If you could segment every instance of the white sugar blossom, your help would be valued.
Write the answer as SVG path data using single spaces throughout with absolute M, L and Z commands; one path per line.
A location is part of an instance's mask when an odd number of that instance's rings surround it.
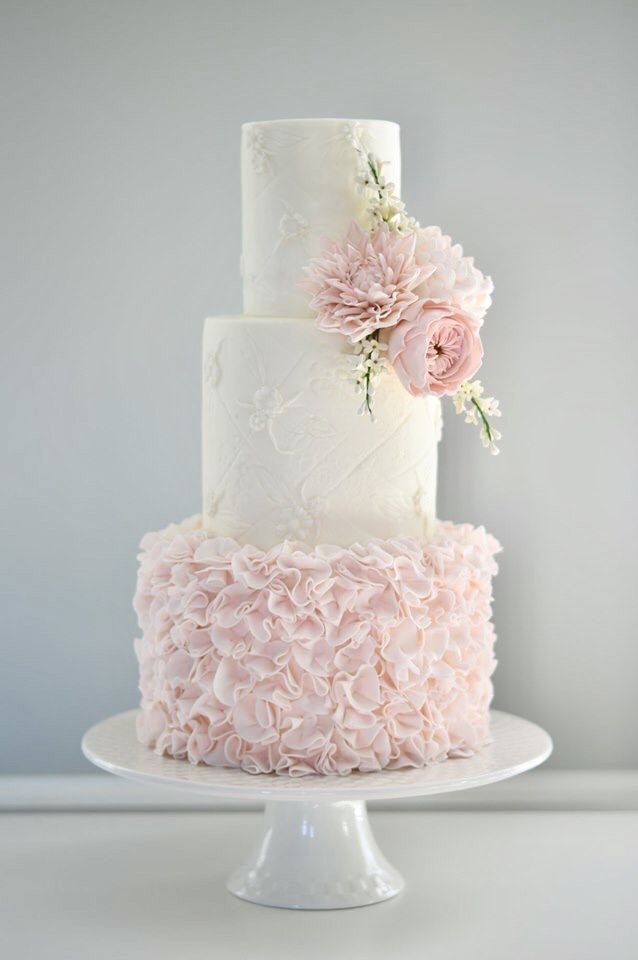
M 453 397 L 454 406 L 457 414 L 463 414 L 467 423 L 480 426 L 480 436 L 482 444 L 494 455 L 500 453 L 495 441 L 501 440 L 501 433 L 491 425 L 490 418 L 501 417 L 498 400 L 492 397 L 484 397 L 484 389 L 480 381 L 464 382 Z
M 381 160 L 364 146 L 360 129 L 352 128 L 349 139 L 357 154 L 359 167 L 356 180 L 360 190 L 366 198 L 367 202 L 368 227 L 373 231 L 384 223 L 397 233 L 405 234 L 414 232 L 419 226 L 418 222 L 406 213 L 404 204 L 396 193 L 396 185 L 384 178 L 382 170 L 388 163 Z
M 344 141 L 357 149 L 362 141 L 362 127 L 360 123 L 355 121 L 346 123 L 341 130 L 341 136 Z
M 386 356 L 387 345 L 378 341 L 374 334 L 365 338 L 354 345 L 352 354 L 350 355 L 351 373 L 355 383 L 355 391 L 363 395 L 363 400 L 358 411 L 359 415 L 369 414 L 374 422 L 373 406 L 378 380 L 389 369 L 389 363 Z

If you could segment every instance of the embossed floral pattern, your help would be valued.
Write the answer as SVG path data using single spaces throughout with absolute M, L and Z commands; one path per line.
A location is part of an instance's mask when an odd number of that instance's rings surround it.
M 307 235 L 310 227 L 308 220 L 298 212 L 287 206 L 279 222 L 279 230 L 281 237 L 285 240 L 293 240 L 301 238 Z
M 428 545 L 413 539 L 377 540 L 350 548 L 283 543 L 266 552 L 222 538 L 208 538 L 195 518 L 143 539 L 135 607 L 143 634 L 136 642 L 143 705 L 137 730 L 141 740 L 157 752 L 212 765 L 236 766 L 253 773 L 272 772 L 296 776 L 310 773 L 339 774 L 428 764 L 448 757 L 469 755 L 487 741 L 494 635 L 490 619 L 491 583 L 498 544 L 481 529 L 442 523 Z
M 277 388 L 264 385 L 255 392 L 252 400 L 252 404 L 254 412 L 250 415 L 248 422 L 251 430 L 258 432 L 265 429 L 269 422 L 279 415 L 286 405 L 280 392 Z
M 255 433 L 266 431 L 271 441 L 274 450 L 283 455 L 298 454 L 318 439 L 331 437 L 335 430 L 322 418 L 310 413 L 305 407 L 302 401 L 302 390 L 284 396 L 282 387 L 274 385 L 269 381 L 263 360 L 255 344 L 250 341 L 245 362 L 252 367 L 255 376 L 262 384 L 254 393 L 250 403 L 240 402 L 240 406 L 246 407 L 251 410 L 248 420 L 249 429 Z
M 215 392 L 204 387 L 203 418 L 204 450 L 203 466 L 204 510 L 208 531 L 267 546 L 288 536 L 317 541 L 349 543 L 374 536 L 408 535 L 421 536 L 435 513 L 436 455 L 440 404 L 432 398 L 415 405 L 392 375 L 380 387 L 383 403 L 379 421 L 372 430 L 358 418 L 352 401 L 349 354 L 340 352 L 337 339 L 320 334 L 308 320 L 279 321 L 272 325 L 257 319 L 238 322 L 233 318 L 216 318 L 208 321 L 204 357 L 215 352 L 218 342 L 223 341 L 224 378 Z M 431 493 L 428 523 L 415 513 L 412 497 L 417 480 Z M 224 497 L 216 515 L 208 514 L 208 492 Z M 305 502 L 319 496 L 327 502 L 325 511 Z
M 248 140 L 247 144 L 253 168 L 257 174 L 262 174 L 266 172 L 271 168 L 273 157 L 273 152 L 268 143 L 267 136 L 263 128 L 253 125 L 248 132 Z
M 314 497 L 303 497 L 297 502 L 291 500 L 283 506 L 281 513 L 281 519 L 278 525 L 278 534 L 285 539 L 305 540 L 313 539 L 316 534 L 320 519 L 325 514 L 326 506 L 323 498 L 316 496 Z

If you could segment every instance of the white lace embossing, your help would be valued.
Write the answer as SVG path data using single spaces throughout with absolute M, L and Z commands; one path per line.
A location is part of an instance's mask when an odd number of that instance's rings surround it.
M 295 211 L 287 204 L 279 222 L 279 231 L 282 239 L 287 240 L 292 240 L 304 237 L 309 231 L 310 225 L 308 220 L 299 213 Z
M 251 160 L 254 171 L 258 174 L 263 174 L 272 168 L 273 156 L 272 151 L 268 145 L 267 136 L 263 128 L 255 125 L 249 128 L 247 143 L 247 147 Z
M 388 174 L 395 183 L 400 178 L 398 134 L 394 125 L 367 121 L 348 123 L 341 120 L 316 122 L 310 120 L 249 124 L 244 128 L 242 153 L 243 271 L 244 311 L 249 315 L 310 317 L 307 295 L 297 286 L 308 260 L 317 255 L 325 238 L 341 236 L 351 221 L 358 219 L 364 200 L 356 188 L 357 161 L 352 142 L 367 143 L 390 162 Z
M 276 523 L 276 533 L 280 540 L 288 539 L 305 541 L 313 538 L 318 532 L 320 519 L 326 509 L 326 502 L 321 496 L 308 496 L 303 490 L 301 484 L 299 490 L 295 490 L 280 476 L 273 473 L 264 466 L 255 467 L 255 476 L 260 484 L 264 495 L 275 509 Z
M 302 401 L 302 392 L 298 391 L 284 396 L 282 392 L 284 385 L 283 381 L 276 385 L 269 383 L 263 360 L 253 340 L 247 340 L 245 356 L 246 366 L 253 369 L 254 376 L 261 384 L 254 393 L 249 404 L 238 399 L 238 405 L 250 411 L 248 418 L 248 426 L 253 433 L 265 431 L 271 442 L 274 450 L 283 455 L 292 455 L 301 453 L 312 441 L 332 436 L 334 431 L 330 424 L 322 418 L 308 411 Z
M 319 526 L 319 521 L 326 508 L 325 501 L 319 497 L 313 497 L 308 499 L 303 498 L 299 501 L 286 504 L 282 510 L 282 518 L 278 525 L 278 529 L 283 539 L 292 539 L 304 542 L 314 539 Z
M 340 340 L 331 340 L 304 319 L 232 317 L 209 319 L 205 339 L 205 365 L 223 342 L 224 377 L 213 388 L 214 379 L 204 378 L 204 510 L 207 530 L 264 548 L 284 539 L 348 545 L 367 537 L 422 536 L 434 515 L 439 401 L 411 398 L 392 375 L 378 388 L 384 391 L 377 425 L 357 416 L 350 382 L 340 375 Z
M 275 388 L 267 386 L 262 386 L 254 393 L 252 401 L 253 411 L 249 417 L 248 423 L 251 430 L 258 432 L 265 429 L 280 413 L 284 406 L 284 402 L 280 392 Z

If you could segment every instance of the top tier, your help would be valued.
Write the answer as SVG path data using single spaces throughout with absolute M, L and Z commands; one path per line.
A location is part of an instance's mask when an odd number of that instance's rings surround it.
M 297 119 L 243 124 L 241 149 L 243 306 L 245 314 L 286 317 L 310 317 L 307 295 L 298 289 L 306 262 L 318 254 L 323 237 L 337 238 L 344 234 L 350 222 L 363 213 L 363 199 L 357 185 L 358 159 L 355 144 L 357 140 L 387 163 L 383 174 L 400 190 L 400 142 L 398 125 L 389 121 L 333 119 Z

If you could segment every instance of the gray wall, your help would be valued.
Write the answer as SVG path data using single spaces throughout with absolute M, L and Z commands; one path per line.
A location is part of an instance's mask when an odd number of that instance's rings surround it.
M 422 221 L 442 224 L 496 280 L 496 298 L 485 328 L 486 356 L 482 376 L 505 408 L 501 457 L 486 456 L 471 429 L 448 412 L 440 473 L 440 516 L 484 522 L 506 545 L 497 590 L 498 654 L 497 705 L 541 721 L 555 735 L 557 766 L 634 766 L 638 725 L 636 610 L 636 318 L 637 12 L 636 3 L 420 2 L 166 2 L 3 2 L 0 63 L 2 99 L 2 364 L 4 484 L 1 587 L 3 596 L 0 727 L 4 732 L 3 771 L 34 772 L 85 770 L 77 744 L 86 725 L 137 702 L 132 609 L 136 546 L 142 533 L 199 510 L 199 376 L 201 323 L 207 313 L 240 310 L 238 138 L 242 120 L 295 116 L 371 116 L 399 120 L 403 129 L 405 198 Z

